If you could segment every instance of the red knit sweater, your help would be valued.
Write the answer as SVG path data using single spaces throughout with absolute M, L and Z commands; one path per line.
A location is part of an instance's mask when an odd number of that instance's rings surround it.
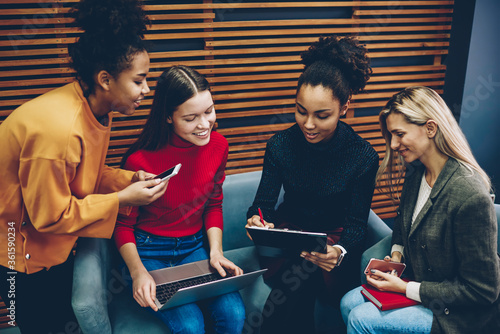
M 149 151 L 141 150 L 133 153 L 126 162 L 125 168 L 135 171 L 140 170 L 158 174 L 181 162 L 182 167 L 177 175 L 170 179 L 166 193 L 161 198 L 146 206 L 134 207 L 131 213 L 127 216 L 120 214 L 114 232 L 114 237 L 118 248 L 129 242 L 135 243 L 134 230 L 138 229 L 154 235 L 166 237 L 181 237 L 196 234 L 204 225 L 206 230 L 212 227 L 223 228 L 222 207 L 222 185 L 225 178 L 224 172 L 228 154 L 228 144 L 226 139 L 217 132 L 212 132 L 210 142 L 204 146 L 197 146 L 185 141 L 174 134 L 167 145 L 158 151 Z

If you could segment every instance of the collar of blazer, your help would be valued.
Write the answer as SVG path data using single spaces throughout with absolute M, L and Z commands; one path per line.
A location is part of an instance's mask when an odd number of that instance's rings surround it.
M 418 227 L 427 213 L 431 208 L 436 198 L 441 192 L 447 183 L 459 167 L 461 165 L 455 159 L 450 157 L 437 178 L 428 200 L 426 202 L 413 223 L 411 224 L 412 217 L 418 195 L 418 191 L 425 168 L 422 164 L 412 164 L 407 167 L 404 186 L 407 190 L 404 202 L 403 223 L 408 234 L 406 234 L 410 237 Z

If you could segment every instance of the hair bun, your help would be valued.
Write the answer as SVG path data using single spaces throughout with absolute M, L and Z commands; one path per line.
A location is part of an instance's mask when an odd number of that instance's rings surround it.
M 313 64 L 317 62 L 321 62 L 329 64 L 337 68 L 342 72 L 346 79 L 350 84 L 351 94 L 355 94 L 362 90 L 365 86 L 372 73 L 369 57 L 367 55 L 367 50 L 364 46 L 360 45 L 357 39 L 350 37 L 339 38 L 338 36 L 330 36 L 328 37 L 322 37 L 311 45 L 309 49 L 301 54 L 302 61 L 306 69 Z
M 135 0 L 82 0 L 73 7 L 72 14 L 75 20 L 75 24 L 83 29 L 87 34 L 92 35 L 108 36 L 112 38 L 124 35 L 133 35 L 143 37 L 149 22 L 143 10 L 141 1 Z

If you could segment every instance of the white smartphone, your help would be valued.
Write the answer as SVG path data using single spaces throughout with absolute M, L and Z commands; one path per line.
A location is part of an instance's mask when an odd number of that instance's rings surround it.
M 163 182 L 168 180 L 174 176 L 177 175 L 182 165 L 180 163 L 175 166 L 159 174 L 155 177 L 154 177 L 155 179 L 158 178 Z

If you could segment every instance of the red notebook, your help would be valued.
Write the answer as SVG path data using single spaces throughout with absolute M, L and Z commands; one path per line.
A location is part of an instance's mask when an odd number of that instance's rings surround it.
M 417 305 L 421 303 L 408 298 L 404 294 L 393 292 L 389 292 L 381 291 L 368 284 L 363 284 L 362 287 L 361 293 L 368 299 L 376 306 L 383 311 L 399 308 Z

